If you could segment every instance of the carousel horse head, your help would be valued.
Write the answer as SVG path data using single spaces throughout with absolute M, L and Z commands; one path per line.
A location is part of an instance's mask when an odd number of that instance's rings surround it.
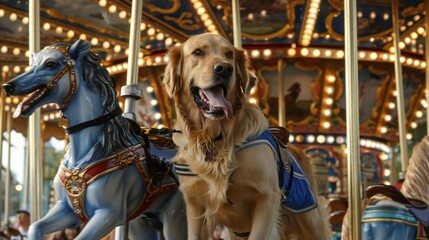
M 37 108 L 50 103 L 56 103 L 62 111 L 65 111 L 75 98 L 76 93 L 79 89 L 85 91 L 85 96 L 92 105 L 94 109 L 99 109 L 99 111 L 112 111 L 117 105 L 116 92 L 110 77 L 106 69 L 101 66 L 101 58 L 97 55 L 89 51 L 91 46 L 87 41 L 79 40 L 72 45 L 63 43 L 54 44 L 46 47 L 37 53 L 33 53 L 31 67 L 28 71 L 18 76 L 4 84 L 3 87 L 8 95 L 26 96 L 26 98 L 18 105 L 14 114 L 15 118 L 21 116 L 29 117 Z M 99 99 L 101 94 L 104 99 Z

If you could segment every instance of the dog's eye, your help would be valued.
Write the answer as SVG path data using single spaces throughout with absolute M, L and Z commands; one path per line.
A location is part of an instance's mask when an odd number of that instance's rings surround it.
M 225 55 L 226 55 L 227 58 L 232 59 L 234 55 L 233 52 L 234 51 L 227 51 Z
M 57 67 L 57 62 L 53 61 L 46 61 L 44 65 L 45 68 L 49 68 L 51 69 Z
M 194 50 L 192 54 L 197 56 L 201 56 L 203 53 L 201 49 L 197 49 L 195 50 Z

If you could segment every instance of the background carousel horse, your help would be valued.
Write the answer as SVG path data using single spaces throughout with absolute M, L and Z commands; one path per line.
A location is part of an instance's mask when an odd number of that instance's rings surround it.
M 424 222 L 426 226 L 426 235 L 429 229 L 429 211 L 428 207 L 429 201 L 429 136 L 425 136 L 415 147 L 409 162 L 405 179 L 400 191 L 392 186 L 377 185 L 368 187 L 367 192 L 368 198 L 380 193 L 380 197 L 374 197 L 369 199 L 365 199 L 362 204 L 363 213 L 362 224 L 362 239 L 427 239 L 422 237 L 425 235 L 423 228 L 418 228 L 418 223 Z M 342 239 L 349 239 L 350 221 L 348 212 L 344 218 L 342 232 Z
M 82 223 L 87 223 L 76 239 L 85 240 L 99 239 L 107 234 L 115 227 L 124 224 L 144 211 L 146 217 L 159 217 L 164 227 L 163 234 L 168 239 L 185 239 L 187 229 L 184 203 L 181 194 L 177 189 L 177 183 L 170 170 L 167 162 L 159 159 L 171 159 L 176 153 L 172 150 L 159 149 L 147 139 L 144 134 L 140 135 L 140 127 L 133 128 L 133 124 L 123 117 L 116 98 L 116 91 L 107 70 L 100 65 L 100 58 L 89 50 L 91 45 L 85 41 L 79 40 L 72 45 L 66 44 L 55 44 L 47 47 L 34 55 L 31 69 L 6 83 L 3 87 L 8 95 L 28 95 L 17 107 L 14 117 L 31 115 L 35 109 L 49 103 L 56 103 L 67 118 L 71 127 L 67 128 L 70 142 L 54 181 L 57 202 L 42 219 L 32 224 L 29 231 L 29 239 L 36 240 L 42 239 L 43 235 L 63 229 L 76 227 Z M 140 239 L 157 239 L 157 232 L 139 217 L 132 223 L 131 236 Z

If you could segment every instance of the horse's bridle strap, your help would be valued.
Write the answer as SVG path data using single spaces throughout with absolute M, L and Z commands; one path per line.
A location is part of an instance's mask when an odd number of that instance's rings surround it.
M 48 46 L 44 48 L 47 49 L 51 49 L 61 51 L 65 56 L 66 57 L 65 61 L 64 66 L 61 71 L 59 71 L 47 85 L 47 88 L 50 90 L 54 88 L 57 84 L 60 79 L 68 72 L 70 72 L 69 78 L 70 86 L 68 94 L 64 100 L 60 107 L 62 109 L 66 109 L 65 108 L 71 100 L 71 99 L 75 93 L 77 88 L 76 78 L 74 68 L 74 60 L 72 60 L 68 51 L 69 50 L 69 46 L 64 47 L 56 46 Z
M 65 131 L 67 134 L 71 134 L 77 132 L 81 130 L 89 127 L 94 126 L 100 125 L 108 121 L 121 114 L 122 112 L 121 108 L 118 105 L 113 111 L 105 115 L 99 117 L 95 119 L 90 120 L 76 125 L 66 128 Z

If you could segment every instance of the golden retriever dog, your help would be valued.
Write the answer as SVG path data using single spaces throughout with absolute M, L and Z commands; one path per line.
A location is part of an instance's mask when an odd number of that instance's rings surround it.
M 185 199 L 188 225 L 188 240 L 206 239 L 216 224 L 225 224 L 233 237 L 255 240 L 282 239 L 330 239 L 327 211 L 322 203 L 317 201 L 317 192 L 309 161 L 302 151 L 298 150 L 292 146 L 287 146 L 291 154 L 281 160 L 287 164 L 281 164 L 277 153 L 279 148 L 258 137 L 264 134 L 273 139 L 272 135 L 267 131 L 268 121 L 258 107 L 248 103 L 246 99 L 249 85 L 254 85 L 256 80 L 249 75 L 248 67 L 249 63 L 243 50 L 236 48 L 220 35 L 206 33 L 192 37 L 180 46 L 173 48 L 168 52 L 169 62 L 166 68 L 164 81 L 168 94 L 174 99 L 177 118 L 175 127 L 181 130 L 182 134 L 175 135 L 174 140 L 180 147 L 175 159 L 175 164 Z M 298 180 L 289 181 L 284 178 L 283 165 L 295 168 L 294 175 L 307 176 L 304 180 L 310 186 L 307 195 L 302 190 L 291 190 L 290 195 L 281 190 L 281 185 L 289 187 L 297 184 Z M 313 201 L 314 208 L 304 206 L 305 213 L 295 215 L 285 203 L 289 198 L 304 202 L 304 197 Z M 301 167 L 288 163 L 293 158 Z

